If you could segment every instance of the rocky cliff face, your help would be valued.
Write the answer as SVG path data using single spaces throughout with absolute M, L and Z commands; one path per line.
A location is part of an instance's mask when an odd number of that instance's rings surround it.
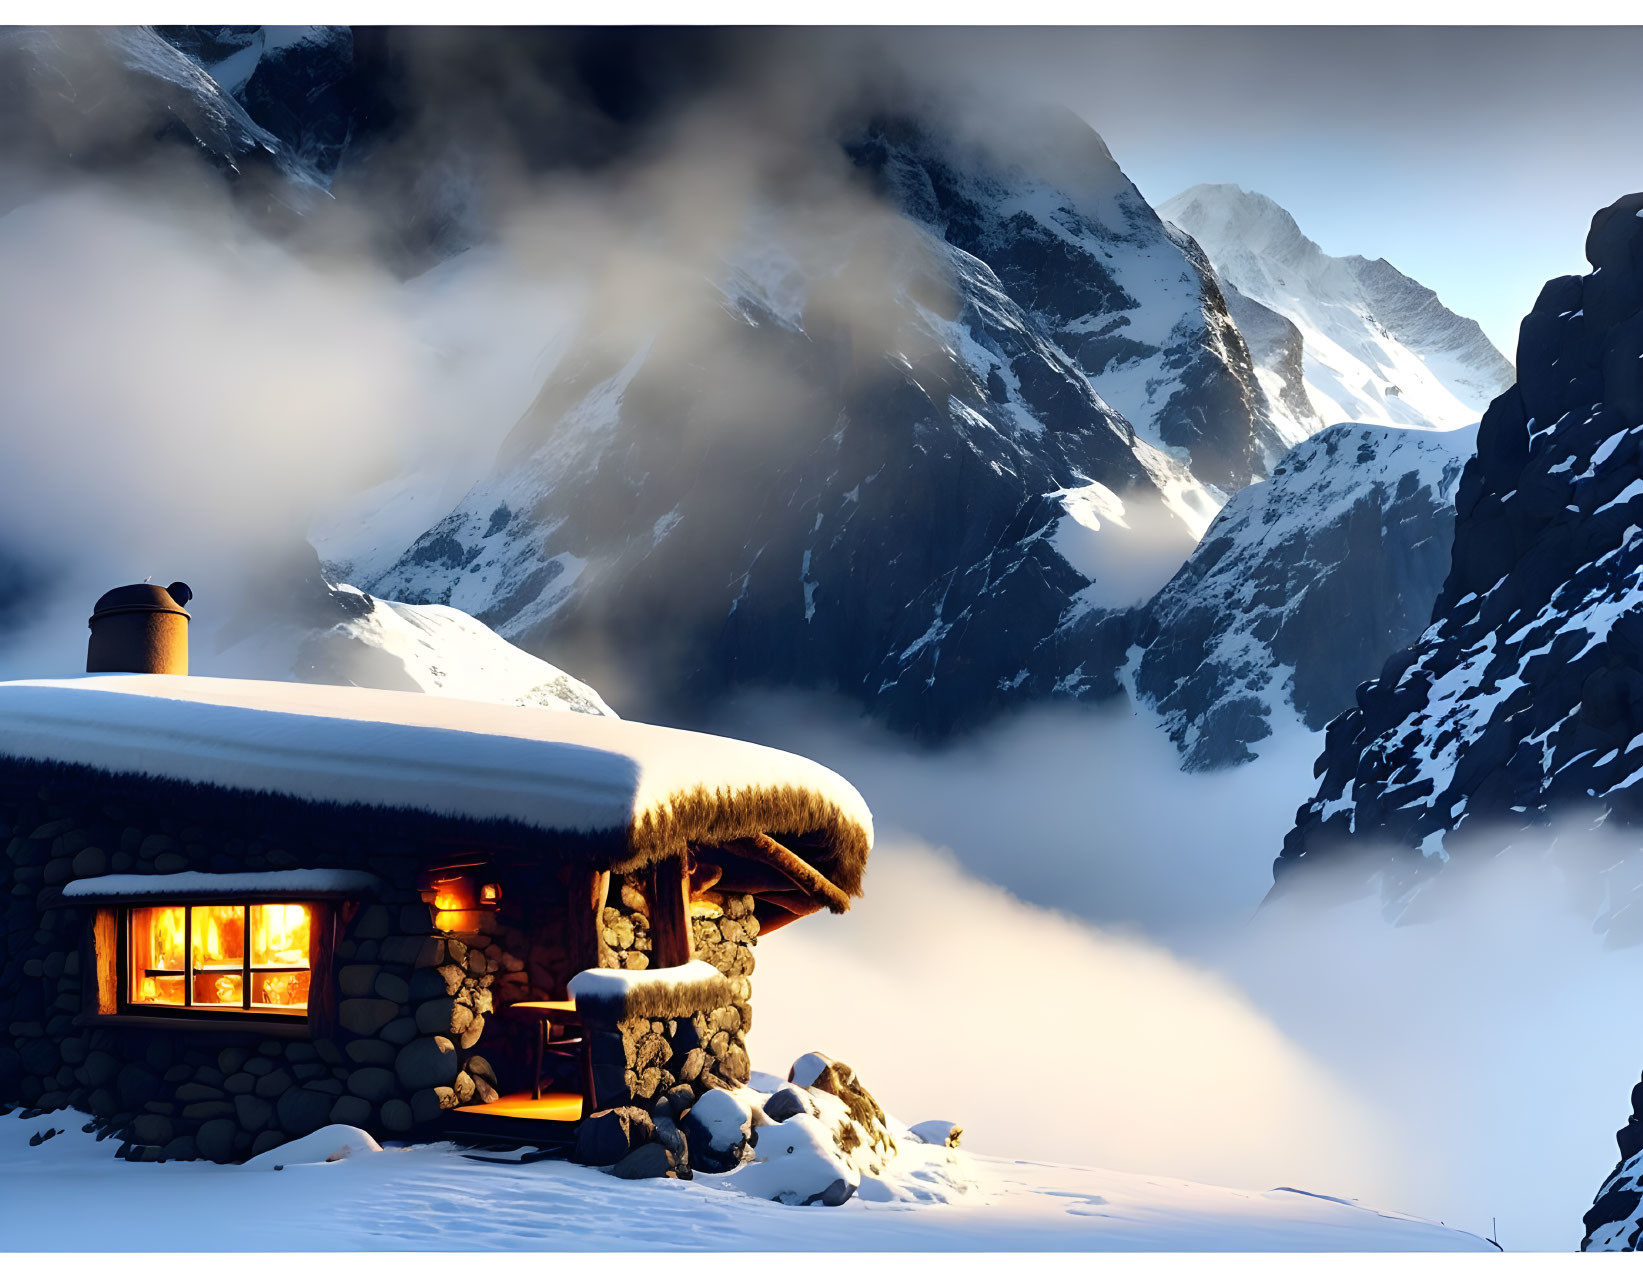
M 1357 692 L 1357 705 L 1328 726 L 1317 796 L 1301 809 L 1275 868 L 1279 886 L 1305 880 L 1311 867 L 1350 864 L 1358 874 L 1381 873 L 1389 901 L 1404 901 L 1453 859 L 1492 855 L 1503 844 L 1502 828 L 1532 833 L 1557 818 L 1617 826 L 1643 825 L 1643 652 L 1643 245 L 1643 194 L 1622 199 L 1595 216 L 1585 248 L 1593 273 L 1550 281 L 1520 330 L 1519 384 L 1496 399 L 1481 422 L 1477 454 L 1460 481 L 1451 570 L 1425 632 Z M 1643 858 L 1603 858 L 1596 865 L 1571 864 L 1611 941 L 1643 941 Z
M 1246 487 L 1229 501 L 1183 568 L 1146 607 L 1136 640 L 1145 647 L 1134 675 L 1136 691 L 1158 709 L 1188 768 L 1205 769 L 1244 762 L 1290 708 L 1310 730 L 1320 729 L 1352 700 L 1354 686 L 1378 672 L 1387 655 L 1420 635 L 1449 567 L 1456 486 L 1473 449 L 1475 430 L 1435 431 L 1343 424 L 1324 431 L 1288 452 L 1266 482 Z
M 739 247 L 701 287 L 700 300 L 616 357 L 573 356 L 508 441 L 494 473 L 368 587 L 397 599 L 454 603 L 526 647 L 595 650 L 644 679 L 648 697 L 705 701 L 736 685 L 812 686 L 840 692 L 900 728 L 936 737 L 1042 693 L 1040 646 L 1073 616 L 1120 613 L 1145 599 L 1183 560 L 1228 488 L 1257 477 L 1282 446 L 1242 343 L 1194 246 L 1167 232 L 1086 125 L 1057 118 L 1026 155 L 1003 156 L 953 142 L 907 120 L 876 123 L 846 148 L 866 188 L 898 217 L 897 250 L 878 269 L 882 327 L 865 347 L 860 326 L 840 327 L 831 290 L 867 265 L 847 260 L 810 272 L 781 240 Z M 1114 693 L 1122 643 L 1085 657 L 1087 685 Z M 755 395 L 732 392 L 777 373 L 782 383 L 778 417 Z

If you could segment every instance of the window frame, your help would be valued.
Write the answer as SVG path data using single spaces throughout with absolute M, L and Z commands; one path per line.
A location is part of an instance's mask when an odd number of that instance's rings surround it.
M 306 1024 L 313 1019 L 320 993 L 321 972 L 317 958 L 330 948 L 322 944 L 322 930 L 331 928 L 330 903 L 305 897 L 212 897 L 156 896 L 123 900 L 112 906 L 115 918 L 114 1013 L 121 1017 L 183 1018 L 204 1025 L 257 1023 L 283 1025 Z M 242 981 L 242 1004 L 194 1004 L 193 999 L 192 910 L 202 907 L 237 907 L 245 911 L 246 926 L 240 974 Z M 185 912 L 183 970 L 172 974 L 183 976 L 184 1004 L 145 1003 L 132 999 L 132 917 L 136 910 L 181 907 Z M 309 911 L 310 933 L 306 969 L 274 968 L 250 964 L 249 909 L 258 905 L 302 905 Z M 251 975 L 256 972 L 307 970 L 310 982 L 306 1003 L 286 1011 L 248 1005 L 252 990 Z

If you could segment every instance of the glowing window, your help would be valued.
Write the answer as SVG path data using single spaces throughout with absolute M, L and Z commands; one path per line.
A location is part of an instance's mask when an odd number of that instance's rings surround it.
M 129 943 L 128 1004 L 140 1006 L 179 1007 L 207 1011 L 246 1011 L 266 1013 L 305 1013 L 311 979 L 311 910 L 307 905 L 272 903 L 241 905 L 162 905 L 131 908 L 126 914 Z

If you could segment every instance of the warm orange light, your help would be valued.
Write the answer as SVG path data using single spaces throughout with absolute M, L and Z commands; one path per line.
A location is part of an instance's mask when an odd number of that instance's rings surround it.
M 479 891 L 479 901 L 481 905 L 495 907 L 499 905 L 501 900 L 501 889 L 499 884 L 493 883 L 482 884 Z
M 259 904 L 140 907 L 129 912 L 129 930 L 132 979 L 129 998 L 132 1003 L 206 1008 L 299 1011 L 306 1007 L 310 985 L 311 909 L 301 904 Z

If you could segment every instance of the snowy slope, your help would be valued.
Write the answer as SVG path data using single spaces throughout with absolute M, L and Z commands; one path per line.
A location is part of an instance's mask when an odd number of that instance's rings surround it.
M 112 1147 L 79 1130 L 84 1117 L 67 1111 L 36 1118 L 0 1117 L 0 1195 L 6 1203 L 6 1247 L 11 1250 L 224 1251 L 438 1250 L 987 1251 L 1071 1250 L 1493 1251 L 1473 1235 L 1394 1213 L 1286 1188 L 1262 1192 L 1221 1189 L 1165 1178 L 981 1157 L 920 1145 L 892 1181 L 901 1191 L 889 1201 L 867 1201 L 861 1194 L 838 1208 L 785 1206 L 729 1190 L 723 1177 L 699 1175 L 692 1181 L 619 1181 L 595 1169 L 552 1160 L 512 1166 L 473 1161 L 451 1144 L 395 1146 L 330 1162 L 290 1162 L 280 1171 L 196 1163 L 142 1164 L 114 1158 Z M 31 1148 L 29 1138 L 54 1127 L 61 1133 Z
M 1220 278 L 1241 294 L 1292 321 L 1303 337 L 1306 391 L 1326 425 L 1343 421 L 1450 428 L 1475 422 L 1489 401 L 1513 382 L 1513 369 L 1475 323 L 1446 309 L 1434 293 L 1381 259 L 1329 256 L 1303 234 L 1290 215 L 1268 197 L 1225 184 L 1193 186 L 1160 206 L 1160 215 L 1190 233 L 1203 246 Z
M 442 605 L 410 605 L 376 599 L 345 584 L 335 588 L 358 603 L 329 627 L 306 630 L 271 626 L 206 663 L 211 672 L 247 677 L 292 678 L 307 682 L 419 691 L 441 696 L 592 714 L 615 715 L 594 688 L 508 642 L 462 611 Z
M 1455 489 L 1476 442 L 1474 427 L 1448 432 L 1342 423 L 1324 431 L 1287 452 L 1267 481 L 1244 488 L 1227 504 L 1181 571 L 1149 604 L 1139 641 L 1145 648 L 1136 671 L 1136 690 L 1160 712 L 1189 769 L 1249 761 L 1251 744 L 1270 735 L 1273 712 L 1288 704 L 1313 731 L 1351 704 L 1354 686 L 1377 673 L 1387 656 L 1420 635 L 1448 569 Z
M 461 610 L 439 605 L 410 605 L 373 597 L 348 584 L 335 585 L 324 577 L 313 548 L 302 544 L 291 557 L 272 560 L 245 582 L 239 599 L 209 601 L 194 608 L 191 671 L 197 675 L 415 691 L 461 699 L 603 715 L 616 714 L 593 687 L 515 646 Z

